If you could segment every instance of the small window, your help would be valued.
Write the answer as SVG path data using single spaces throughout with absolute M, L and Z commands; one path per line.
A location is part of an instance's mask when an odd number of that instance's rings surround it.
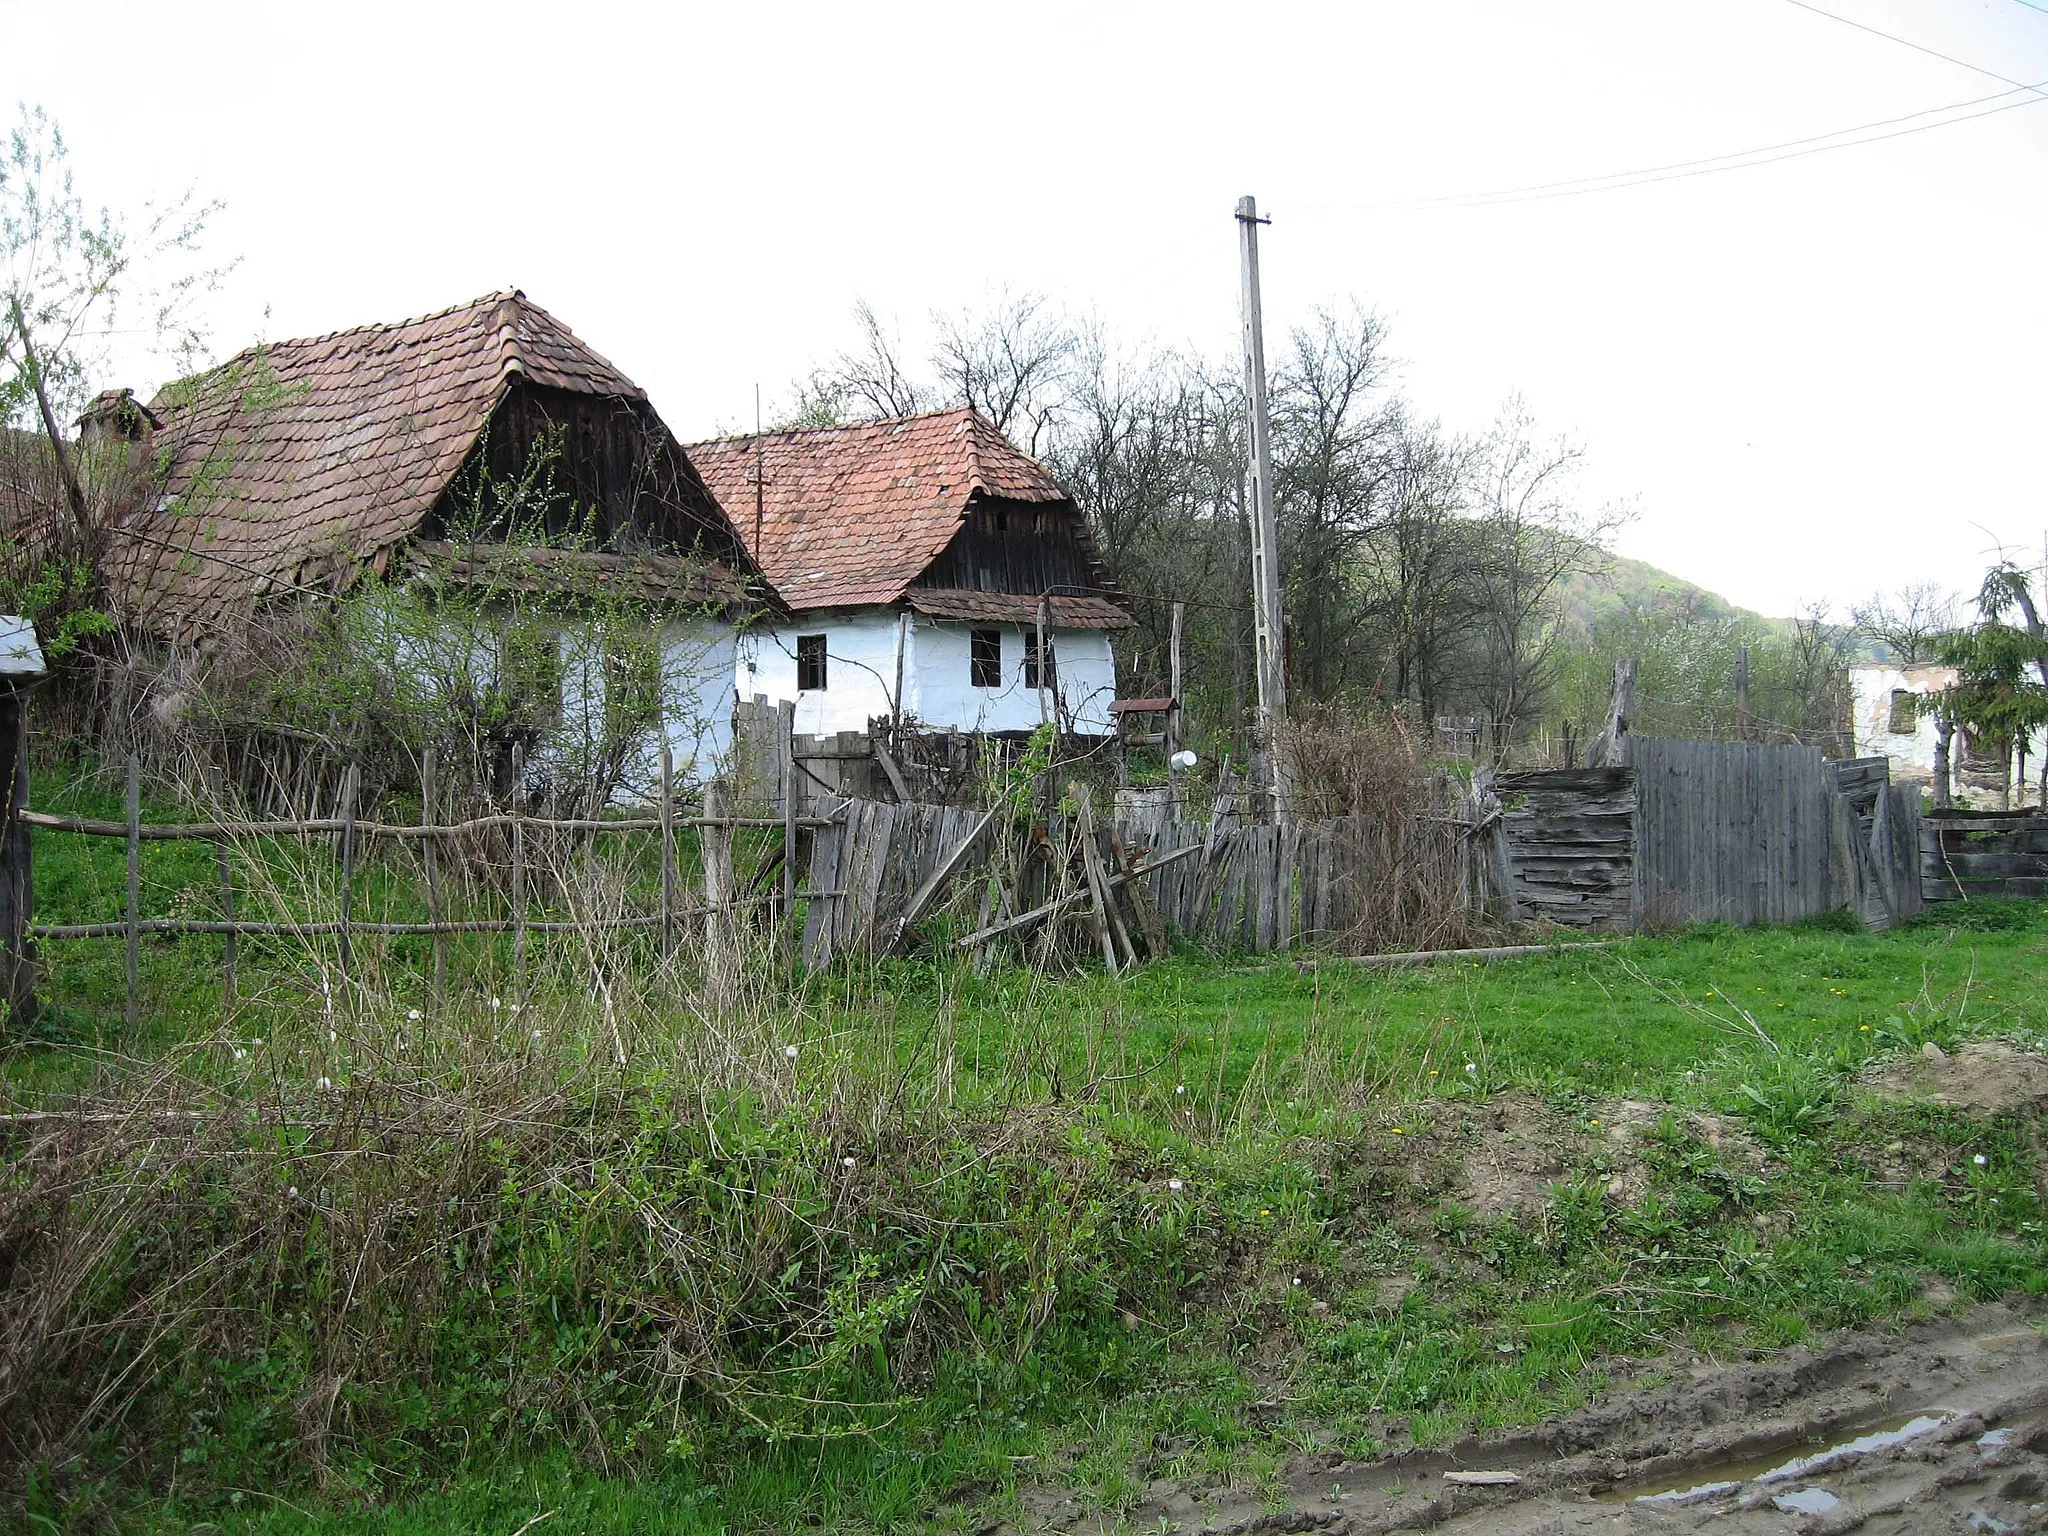
M 970 637 L 970 658 L 971 686 L 978 688 L 999 688 L 1001 684 L 1001 632 L 995 629 L 974 629 Z
M 827 660 L 826 635 L 798 635 L 796 644 L 797 682 L 799 691 L 810 692 L 825 691 L 827 687 Z
M 1026 633 L 1024 639 L 1025 664 L 1024 669 L 1025 686 L 1031 689 L 1056 687 L 1056 655 L 1053 638 L 1049 635 L 1045 638 L 1043 664 L 1042 668 L 1038 645 L 1038 635 L 1035 629 Z
M 1919 695 L 1902 688 L 1892 690 L 1890 700 L 1889 731 L 1897 736 L 1917 734 L 1918 726 Z

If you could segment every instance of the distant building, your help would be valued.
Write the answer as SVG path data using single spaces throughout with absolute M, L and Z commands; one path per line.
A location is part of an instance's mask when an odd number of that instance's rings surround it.
M 1958 682 L 1957 668 L 1932 662 L 1905 667 L 1890 663 L 1868 663 L 1850 667 L 1855 756 L 1888 758 L 1894 781 L 1932 783 L 1939 737 L 1937 696 Z M 1995 753 L 1987 758 L 1959 734 L 1951 749 L 1954 792 L 1967 799 L 1994 793 L 2007 776 L 2000 773 Z M 2035 779 L 2048 747 L 2048 733 L 2037 733 L 2027 745 L 2028 779 Z M 2037 790 L 2022 788 L 2022 800 L 2037 800 Z
M 1109 734 L 1116 681 L 1110 635 L 1134 622 L 1075 504 L 1051 474 L 970 409 L 926 415 L 701 443 L 687 449 L 791 614 L 790 621 L 756 626 L 739 643 L 737 686 L 742 697 L 795 702 L 795 730 L 806 735 L 865 730 L 873 718 L 902 718 L 927 728 L 1026 733 L 1048 718 L 1069 732 Z M 1041 598 L 1046 616 L 1046 656 L 1037 654 Z

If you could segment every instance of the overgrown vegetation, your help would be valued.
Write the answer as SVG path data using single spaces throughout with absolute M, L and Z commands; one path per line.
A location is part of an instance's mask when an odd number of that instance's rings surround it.
M 1911 1308 L 1932 1280 L 1966 1298 L 2043 1284 L 2038 1108 L 1985 1113 L 1875 1102 L 1858 1074 L 1874 1059 L 2002 1035 L 2039 1048 L 2048 917 L 2037 905 L 1968 906 L 1902 932 L 1712 930 L 1509 965 L 1378 973 L 1339 963 L 1254 969 L 1196 953 L 1120 978 L 895 962 L 798 988 L 764 950 L 716 985 L 693 952 L 671 972 L 584 934 L 536 945 L 522 1004 L 495 943 L 465 949 L 438 1004 L 413 941 L 363 941 L 351 969 L 304 943 L 245 944 L 243 998 L 223 1017 L 205 937 L 149 945 L 142 1033 L 120 1026 L 118 945 L 47 946 L 57 1008 L 7 1050 L 9 1185 L 0 1202 L 0 1410 L 14 1507 L 45 1526 L 284 1531 L 510 1529 L 551 1509 L 591 1530 L 752 1526 L 976 1527 L 1046 1480 L 1117 1512 L 1168 1464 L 1254 1482 L 1309 1446 L 1363 1453 L 1556 1412 L 1639 1359 L 1681 1345 L 1725 1354 Z M 116 873 L 52 866 L 42 881 L 46 918 L 102 916 Z

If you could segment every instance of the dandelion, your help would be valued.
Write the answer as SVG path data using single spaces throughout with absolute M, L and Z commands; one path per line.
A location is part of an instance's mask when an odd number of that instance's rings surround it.
M 1980 1167 L 1984 1167 L 1988 1165 L 1988 1158 L 1982 1153 L 1974 1155 L 1972 1160 L 1975 1166 Z
M 1272 1213 L 1270 1209 L 1266 1208 L 1262 1208 L 1259 1213 L 1261 1219 L 1266 1219 L 1271 1217 Z
M 501 1000 L 497 997 L 492 997 L 490 1006 L 493 1011 L 499 1011 L 502 1007 Z
M 794 1044 L 789 1044 L 784 1046 L 783 1053 L 787 1059 L 793 1061 L 797 1059 L 799 1055 L 799 1047 Z
M 856 1159 L 850 1155 L 842 1158 L 841 1164 L 844 1169 L 851 1170 L 857 1166 Z
M 1168 1181 L 1168 1187 L 1171 1192 L 1181 1192 L 1184 1188 L 1183 1180 L 1177 1178 L 1173 1178 Z
M 1464 1072 L 1469 1075 L 1476 1074 L 1478 1070 L 1476 1063 L 1469 1062 L 1464 1065 Z
M 321 1091 L 323 1092 L 331 1090 L 333 1085 L 329 1078 L 323 1076 L 317 1079 L 315 1085 L 316 1091 Z
M 1185 1084 L 1180 1084 L 1176 1086 L 1174 1091 L 1176 1096 L 1181 1096 L 1186 1094 L 1187 1088 Z
M 329 1043 L 335 1043 L 338 1039 L 338 1034 L 334 1029 L 330 1029 L 327 1036 Z
M 1391 1128 L 1391 1135 L 1399 1136 L 1404 1134 L 1403 1128 L 1399 1126 L 1395 1126 Z
M 421 1021 L 423 1016 L 421 1010 L 414 1008 L 406 1010 L 405 1018 L 408 1023 L 417 1023 Z
M 260 1049 L 264 1043 L 262 1037 L 257 1037 L 252 1040 L 252 1048 Z
M 297 1198 L 299 1194 L 299 1190 L 295 1185 L 288 1188 L 287 1194 L 288 1198 Z
M 1859 1032 L 1870 1032 L 1870 1025 L 1864 1024 L 1859 1026 Z
M 1428 1073 L 1429 1076 L 1434 1077 L 1440 1074 L 1437 1069 L 1430 1069 Z
M 1302 1285 L 1302 1281 L 1301 1277 L 1297 1275 L 1292 1278 L 1292 1286 L 1299 1287 Z
M 246 1059 L 248 1052 L 242 1048 L 237 1047 L 232 1050 L 232 1059 L 236 1061 L 241 1061 Z
M 1589 1121 L 1592 1126 L 1597 1127 L 1602 1123 L 1598 1118 L 1593 1118 Z
M 533 1029 L 530 1033 L 530 1038 L 537 1042 L 542 1038 L 542 1032 L 538 1029 Z

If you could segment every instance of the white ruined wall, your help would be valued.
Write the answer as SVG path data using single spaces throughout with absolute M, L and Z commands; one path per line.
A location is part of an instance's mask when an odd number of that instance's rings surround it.
M 1939 731 L 1931 697 L 1956 682 L 1956 668 L 1934 664 L 1901 667 L 1890 664 L 1866 664 L 1851 667 L 1852 715 L 1856 755 L 1890 758 L 1894 780 L 1932 778 Z M 1893 692 L 1900 689 L 1927 700 L 1918 710 L 1915 729 L 1910 734 L 1891 731 Z M 2028 746 L 2029 778 L 2033 778 L 2048 747 L 2048 731 L 2034 735 Z
M 871 718 L 894 714 L 899 642 L 898 614 L 878 607 L 808 613 L 788 626 L 750 631 L 740 637 L 735 677 L 739 696 L 796 701 L 795 732 L 812 735 L 865 730 Z M 1038 692 L 1024 685 L 1024 628 L 1016 626 L 981 625 L 913 616 L 902 655 L 903 711 L 927 727 L 992 731 L 1030 731 L 1040 723 Z M 1105 734 L 1113 728 L 1107 706 L 1115 697 L 1114 661 L 1108 635 L 1102 631 L 1058 629 L 1052 632 L 1058 695 L 1079 731 Z M 975 627 L 998 628 L 1002 634 L 1002 681 L 997 688 L 975 688 L 971 682 L 970 635 Z M 822 692 L 797 692 L 796 637 L 821 633 L 827 636 L 827 688 Z

